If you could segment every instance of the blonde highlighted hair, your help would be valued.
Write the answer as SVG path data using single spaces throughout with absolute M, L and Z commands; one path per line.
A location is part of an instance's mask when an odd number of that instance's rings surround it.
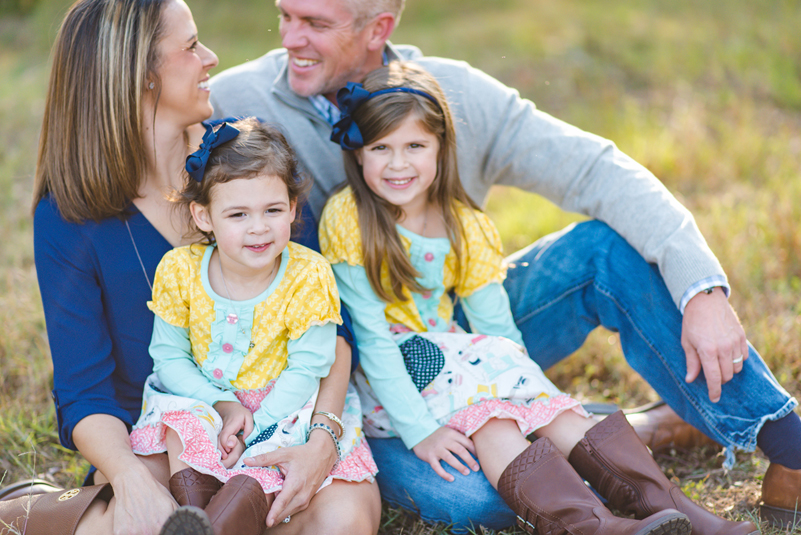
M 410 115 L 416 117 L 424 129 L 438 137 L 439 146 L 436 176 L 428 191 L 428 201 L 441 208 L 449 240 L 458 260 L 460 260 L 464 240 L 463 231 L 457 212 L 457 201 L 478 211 L 478 206 L 467 196 L 458 175 L 455 132 L 452 115 L 445 95 L 434 77 L 414 63 L 395 61 L 368 74 L 363 83 L 364 88 L 372 93 L 384 89 L 395 87 L 407 87 L 423 91 L 435 98 L 437 104 L 422 96 L 406 92 L 393 92 L 377 96 L 362 103 L 352 114 L 366 145 L 391 133 Z M 372 288 L 378 296 L 386 301 L 397 299 L 404 300 L 403 287 L 415 292 L 425 291 L 416 280 L 420 275 L 412 265 L 395 226 L 402 213 L 400 208 L 389 203 L 373 192 L 364 181 L 361 168 L 354 151 L 345 151 L 344 157 L 347 181 L 353 192 L 358 211 L 365 270 Z M 381 285 L 382 264 L 387 266 L 392 292 L 387 292 Z
M 39 146 L 34 188 L 34 207 L 48 194 L 53 197 L 63 217 L 70 221 L 98 220 L 122 214 L 137 195 L 146 167 L 142 103 L 145 84 L 151 81 L 157 93 L 160 87 L 156 69 L 158 60 L 156 47 L 163 31 L 161 17 L 163 8 L 170 0 L 79 0 L 68 11 L 60 28 L 52 52 L 52 65 Z

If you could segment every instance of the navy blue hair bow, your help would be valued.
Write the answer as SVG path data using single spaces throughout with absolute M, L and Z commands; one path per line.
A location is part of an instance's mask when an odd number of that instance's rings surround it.
M 216 131 L 212 125 L 207 126 L 199 149 L 191 154 L 186 159 L 186 163 L 185 168 L 189 175 L 198 182 L 202 182 L 206 166 L 212 150 L 224 143 L 234 139 L 238 136 L 239 130 L 224 121 Z
M 376 96 L 389 93 L 402 92 L 420 95 L 432 101 L 441 109 L 439 102 L 432 95 L 417 89 L 405 87 L 395 87 L 383 89 L 372 93 L 366 90 L 361 83 L 348 82 L 346 86 L 337 91 L 337 101 L 341 114 L 340 120 L 333 125 L 332 133 L 330 139 L 334 142 L 339 143 L 344 150 L 355 150 L 364 147 L 364 141 L 358 126 L 353 119 L 352 115 L 359 106 L 366 101 Z

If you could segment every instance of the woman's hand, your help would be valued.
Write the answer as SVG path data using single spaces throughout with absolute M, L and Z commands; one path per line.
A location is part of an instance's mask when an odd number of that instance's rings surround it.
M 74 428 L 73 439 L 78 449 L 89 462 L 99 469 L 94 480 L 98 483 L 109 480 L 114 492 L 113 519 L 113 535 L 157 535 L 169 515 L 178 507 L 166 486 L 170 477 L 166 455 L 154 455 L 146 457 L 137 457 L 132 451 L 127 428 L 121 420 L 107 414 L 93 414 L 82 419 Z
M 302 445 L 284 448 L 243 460 L 247 466 L 277 466 L 285 478 L 282 490 L 277 495 L 269 511 L 266 523 L 271 528 L 289 516 L 305 510 L 313 497 L 331 471 L 337 459 L 337 451 L 330 436 L 323 432 L 310 433 L 308 442 Z
M 476 455 L 475 446 L 471 440 L 463 434 L 453 429 L 445 427 L 441 427 L 412 448 L 414 452 L 421 460 L 427 461 L 438 475 L 447 481 L 452 482 L 455 478 L 441 467 L 440 461 L 444 461 L 464 475 L 469 475 L 470 470 L 458 460 L 456 455 L 474 471 L 479 471 L 479 465 L 470 454 Z
M 228 457 L 238 451 L 241 443 L 237 436 L 242 430 L 244 438 L 248 437 L 254 429 L 253 416 L 251 412 L 238 402 L 220 401 L 214 404 L 214 408 L 222 418 L 223 422 L 223 427 L 218 439 L 218 446 L 221 452 L 222 460 L 226 461 Z M 240 456 L 244 451 L 244 449 L 238 452 Z M 231 468 L 224 463 L 227 468 Z M 234 461 L 239 457 L 237 456 Z
M 272 527 L 289 516 L 305 510 L 314 496 L 333 468 L 339 454 L 329 434 L 322 432 L 315 432 L 310 434 L 306 444 L 285 448 L 243 460 L 247 466 L 278 466 L 285 478 L 282 490 L 278 493 L 269 511 L 266 522 L 268 527 Z M 325 411 L 342 415 L 351 367 L 351 349 L 343 337 L 337 336 L 336 359 L 327 377 L 322 379 L 314 411 Z M 325 416 L 316 415 L 311 418 L 311 423 L 330 423 Z
M 150 471 L 142 463 L 136 463 L 127 470 L 119 472 L 111 482 L 114 492 L 115 501 L 113 523 L 113 535 L 157 535 L 168 517 L 178 506 L 168 490 L 154 478 Z

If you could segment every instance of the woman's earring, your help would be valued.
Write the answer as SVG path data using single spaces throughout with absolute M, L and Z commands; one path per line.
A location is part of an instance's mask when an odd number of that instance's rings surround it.
M 153 90 L 155 86 L 154 82 L 150 82 L 148 85 L 148 89 Z

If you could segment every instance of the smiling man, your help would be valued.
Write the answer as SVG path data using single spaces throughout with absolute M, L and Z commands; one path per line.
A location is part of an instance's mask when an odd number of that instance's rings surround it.
M 211 99 L 217 117 L 252 115 L 281 125 L 314 185 L 308 202 L 318 217 L 327 198 L 345 179 L 341 148 L 328 140 L 339 113 L 333 96 L 347 81 L 360 82 L 368 72 L 391 60 L 413 60 L 437 77 L 452 105 L 457 131 L 460 176 L 468 194 L 481 205 L 493 184 L 511 185 L 543 195 L 566 210 L 585 214 L 595 219 L 544 238 L 512 256 L 505 286 L 530 355 L 545 369 L 572 353 L 598 324 L 619 332 L 626 359 L 681 417 L 724 446 L 751 451 L 758 445 L 772 461 L 763 488 L 767 518 L 791 520 L 801 489 L 801 420 L 792 412 L 797 403 L 776 381 L 757 352 L 747 343 L 743 329 L 728 302 L 729 287 L 725 273 L 701 235 L 692 217 L 650 172 L 619 151 L 612 142 L 583 132 L 540 111 L 510 88 L 463 62 L 425 56 L 413 46 L 396 46 L 387 42 L 402 13 L 403 0 L 278 0 L 282 48 L 213 77 Z M 514 523 L 514 516 L 483 476 L 455 462 L 458 467 L 445 466 L 458 480 L 447 484 L 398 439 L 371 439 L 382 495 L 392 504 L 418 511 L 425 520 L 452 523 L 460 530 L 472 522 L 498 528 Z M 676 416 L 663 410 L 659 414 L 667 418 Z M 663 423 L 653 416 L 652 428 Z
M 337 90 L 356 77 L 360 79 L 380 64 L 385 40 L 384 34 L 389 31 L 393 21 L 386 17 L 370 31 L 364 31 L 369 21 L 367 17 L 355 18 L 346 4 L 339 2 L 326 2 L 321 7 L 319 2 L 299 0 L 285 0 L 276 4 L 280 11 L 280 30 L 283 44 L 288 54 L 288 79 L 292 91 L 299 96 L 308 97 L 324 94 L 331 98 Z M 380 5 L 376 12 L 387 10 Z M 380 3 L 362 2 L 368 6 Z

